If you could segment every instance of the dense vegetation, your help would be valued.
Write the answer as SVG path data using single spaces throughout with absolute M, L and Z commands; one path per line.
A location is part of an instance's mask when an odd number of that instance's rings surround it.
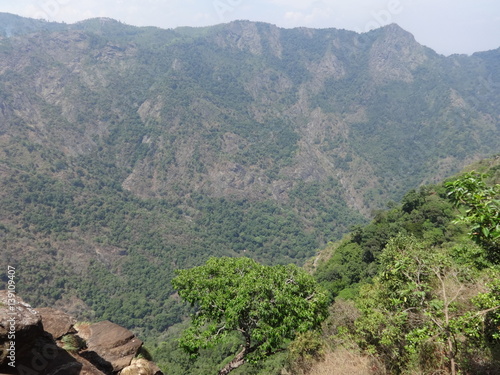
M 307 267 L 312 268 L 315 277 L 331 295 L 332 306 L 321 336 L 308 332 L 287 345 L 287 352 L 253 364 L 248 363 L 236 370 L 236 374 L 281 374 L 284 368 L 292 374 L 325 373 L 323 359 L 329 355 L 334 357 L 346 350 L 352 352 L 350 360 L 369 361 L 371 369 L 359 370 L 362 375 L 379 374 L 408 374 L 461 373 L 474 375 L 498 374 L 500 344 L 498 326 L 500 319 L 500 309 L 498 247 L 496 229 L 500 225 L 498 204 L 500 175 L 500 158 L 496 157 L 472 166 L 480 172 L 467 172 L 439 185 L 426 186 L 408 193 L 400 204 L 392 204 L 390 209 L 378 212 L 375 219 L 368 225 L 355 227 L 343 240 L 328 245 Z M 195 374 L 214 373 L 231 359 L 242 341 L 237 335 L 229 335 L 213 349 L 200 351 L 196 359 L 190 358 L 177 343 L 185 324 L 171 328 L 161 345 L 151 344 L 155 358 L 171 374 Z M 482 220 L 479 228 L 489 228 L 490 237 L 478 239 L 478 235 L 484 236 L 483 230 L 476 227 L 478 218 Z M 481 198 L 474 207 L 466 206 L 467 197 Z M 475 215 L 481 207 L 491 209 L 481 215 Z
M 498 326 L 500 320 L 499 267 L 498 256 L 500 249 L 498 242 L 500 223 L 500 166 L 498 157 L 475 166 L 488 174 L 469 172 L 442 185 L 425 187 L 407 194 L 401 205 L 378 215 L 372 223 L 365 227 L 356 229 L 342 243 L 332 246 L 330 258 L 320 264 L 315 274 L 319 281 L 329 288 L 336 297 L 325 339 L 331 343 L 353 342 L 365 353 L 375 358 L 388 374 L 430 374 L 438 372 L 456 374 L 497 374 L 499 367 L 500 332 Z M 347 304 L 346 298 L 352 299 L 355 304 Z
M 240 334 L 243 342 L 242 348 L 231 361 L 219 370 L 219 375 L 226 375 L 248 362 L 256 362 L 284 350 L 285 344 L 299 334 L 318 328 L 326 317 L 328 304 L 324 291 L 320 289 L 311 275 L 294 265 L 280 266 L 263 266 L 249 258 L 210 258 L 205 265 L 186 270 L 177 271 L 177 276 L 171 281 L 181 297 L 196 307 L 196 312 L 192 315 L 191 326 L 183 334 L 179 342 L 184 349 L 193 355 L 198 355 L 200 348 L 212 347 L 223 340 L 232 332 Z
M 442 57 L 415 42 L 411 35 L 393 25 L 361 35 L 343 30 L 286 30 L 262 23 L 238 22 L 208 28 L 167 30 L 131 27 L 109 19 L 95 19 L 72 25 L 43 22 L 0 14 L 0 244 L 2 252 L 0 275 L 4 280 L 7 261 L 19 269 L 18 293 L 35 306 L 56 305 L 84 319 L 110 319 L 152 339 L 190 313 L 189 307 L 180 303 L 170 283 L 175 270 L 203 265 L 211 256 L 250 257 L 265 265 L 301 264 L 331 240 L 335 249 L 329 261 L 319 261 L 315 278 L 329 290 L 330 299 L 355 296 L 362 284 L 378 276 L 381 255 L 389 240 L 402 232 L 437 248 L 462 233 L 454 223 L 455 209 L 443 187 L 416 189 L 425 182 L 438 181 L 460 169 L 464 164 L 498 151 L 499 50 L 467 56 Z M 404 197 L 402 208 L 379 211 L 389 199 L 398 202 Z M 239 343 L 237 337 L 219 351 L 230 354 Z M 336 242 L 352 225 L 357 225 L 348 240 Z M 257 366 L 279 368 L 278 362 L 266 362 Z M 203 369 L 211 361 L 194 366 Z M 221 360 L 214 357 L 215 369 Z M 361 226 L 374 217 L 372 224 Z
M 377 212 L 372 222 L 365 226 L 358 226 L 353 228 L 348 239 L 339 243 L 331 244 L 332 254 L 329 259 L 319 264 L 315 274 L 317 278 L 330 292 L 333 299 L 340 294 L 345 297 L 353 294 L 359 284 L 371 279 L 378 271 L 378 258 L 390 239 L 395 237 L 399 234 L 411 235 L 428 243 L 432 246 L 440 245 L 457 235 L 459 229 L 451 222 L 455 217 L 452 203 L 447 199 L 447 192 L 444 186 L 425 186 L 416 190 L 412 190 L 403 197 L 402 204 L 387 210 Z
M 21 173 L 4 182 L 6 192 L 11 185 L 17 187 L 4 201 L 3 209 L 12 221 L 22 223 L 19 228 L 11 224 L 2 225 L 2 243 L 7 258 L 17 263 L 22 273 L 23 281 L 19 286 L 19 292 L 28 295 L 33 305 L 43 305 L 47 298 L 57 300 L 65 293 L 75 293 L 88 304 L 95 313 L 84 318 L 106 318 L 129 327 L 141 327 L 147 330 L 161 331 L 181 318 L 180 307 L 169 297 L 174 292 L 170 283 L 175 268 L 199 265 L 210 255 L 236 256 L 246 254 L 267 263 L 297 263 L 311 254 L 318 242 L 299 223 L 296 212 L 284 210 L 272 201 L 253 204 L 247 201 L 232 201 L 220 198 L 194 197 L 187 212 L 170 201 L 153 199 L 140 199 L 116 186 L 92 186 L 90 181 L 83 188 L 76 178 L 68 183 L 37 174 Z M 63 241 L 71 244 L 78 255 L 61 253 L 58 243 Z M 27 239 L 31 239 L 28 248 L 21 248 Z M 83 241 L 88 238 L 93 239 L 93 246 Z M 39 288 L 40 283 L 45 285 L 44 289 Z

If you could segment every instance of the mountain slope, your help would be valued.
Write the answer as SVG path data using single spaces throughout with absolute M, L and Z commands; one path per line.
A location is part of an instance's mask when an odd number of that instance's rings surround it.
M 354 224 L 361 223 L 389 200 L 399 200 L 407 190 L 450 174 L 471 161 L 495 153 L 500 145 L 499 119 L 498 50 L 466 56 L 443 57 L 418 44 L 411 35 L 394 24 L 365 34 L 333 29 L 281 29 L 268 24 L 241 21 L 205 28 L 182 28 L 171 30 L 132 27 L 109 19 L 94 19 L 71 25 L 47 23 L 1 14 L 3 29 L 0 44 L 0 156 L 1 240 L 8 260 L 21 265 L 27 270 L 21 287 L 35 305 L 57 301 L 68 310 L 83 303 L 91 305 L 96 316 L 113 319 L 124 326 L 162 329 L 180 317 L 169 281 L 175 269 L 201 264 L 210 255 L 250 256 L 267 263 L 303 262 L 321 245 L 338 237 Z M 72 297 L 77 289 L 82 300 Z

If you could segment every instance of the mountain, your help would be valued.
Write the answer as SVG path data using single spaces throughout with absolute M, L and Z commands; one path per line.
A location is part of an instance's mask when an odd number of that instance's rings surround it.
M 30 19 L 7 13 L 0 13 L 0 37 L 6 37 L 19 36 L 44 31 L 49 31 L 64 30 L 67 25 L 53 22 L 48 22 L 41 20 Z
M 266 263 L 303 263 L 317 248 L 345 233 L 353 225 L 363 223 L 390 200 L 399 201 L 409 189 L 447 177 L 472 161 L 499 152 L 499 50 L 445 57 L 417 43 L 412 35 L 393 24 L 364 34 L 334 29 L 282 29 L 269 24 L 243 21 L 203 28 L 137 28 L 104 17 L 69 25 L 31 20 L 0 13 L 0 213 L 0 240 L 5 255 L 2 262 L 11 262 L 23 270 L 20 290 L 33 305 L 55 304 L 68 312 L 91 311 L 86 318 L 110 319 L 135 330 L 160 331 L 178 320 L 186 309 L 180 306 L 169 282 L 175 269 L 199 265 L 210 256 L 249 256 Z

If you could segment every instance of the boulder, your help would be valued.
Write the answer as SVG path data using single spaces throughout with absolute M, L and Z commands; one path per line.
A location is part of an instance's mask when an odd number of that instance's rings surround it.
M 78 336 L 85 340 L 87 344 L 87 349 L 79 354 L 93 363 L 102 370 L 107 371 L 117 372 L 130 365 L 131 361 L 137 354 L 143 343 L 130 331 L 120 326 L 109 321 L 103 321 L 98 323 L 87 325 L 79 325 L 75 326 Z
M 69 333 L 77 333 L 73 326 L 76 322 L 76 319 L 65 313 L 55 309 L 51 308 L 38 308 L 37 310 L 40 314 L 42 318 L 43 326 L 44 330 L 52 335 L 52 337 L 56 340 Z
M 24 357 L 28 356 L 36 341 L 44 333 L 40 314 L 15 294 L 2 290 L 0 294 L 0 370 L 9 364 L 9 353 L 13 354 L 13 358 L 17 361 Z
M 58 346 L 53 337 L 59 335 L 59 332 L 66 331 L 64 334 L 71 330 L 71 325 L 68 325 L 69 317 L 62 313 L 52 309 L 44 309 L 44 315 L 34 309 L 17 296 L 9 296 L 7 291 L 0 291 L 0 346 L 3 350 L 0 356 L 0 374 L 29 374 L 46 375 L 53 374 L 76 375 L 106 375 L 84 359 L 70 353 Z M 44 332 L 44 326 L 49 327 L 50 332 Z M 54 321 L 60 318 L 62 320 L 60 324 Z M 9 359 L 9 352 L 13 355 Z
M 131 331 L 108 321 L 91 324 L 76 324 L 76 320 L 69 315 L 51 308 L 34 309 L 15 294 L 10 294 L 6 291 L 0 291 L 0 375 L 8 374 L 65 375 L 113 375 L 121 373 L 131 375 L 162 375 L 161 371 L 154 363 L 144 360 L 134 359 L 143 344 Z
M 145 359 L 141 358 L 139 359 L 134 359 L 129 366 L 125 367 L 118 375 L 162 375 L 162 372 L 157 365 Z
M 82 365 L 81 366 L 80 372 L 76 373 L 79 375 L 106 375 L 110 373 L 107 373 L 103 372 L 96 367 L 90 362 L 84 358 L 72 352 L 72 356 L 76 359 L 75 360 Z M 66 375 L 66 372 L 63 373 Z

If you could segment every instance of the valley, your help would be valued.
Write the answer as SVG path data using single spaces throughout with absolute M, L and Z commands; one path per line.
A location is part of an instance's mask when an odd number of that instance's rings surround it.
M 0 275 L 4 281 L 9 263 L 19 269 L 18 293 L 33 306 L 53 306 L 83 320 L 112 320 L 151 342 L 185 319 L 192 310 L 182 302 L 170 283 L 176 270 L 200 266 L 211 257 L 249 257 L 265 265 L 294 264 L 301 266 L 345 235 L 387 215 L 382 211 L 399 203 L 413 189 L 443 181 L 470 164 L 497 154 L 500 147 L 500 49 L 465 55 L 442 56 L 415 41 L 412 35 L 394 24 L 361 34 L 339 29 L 282 28 L 260 22 L 236 21 L 211 27 L 164 29 L 132 26 L 101 17 L 73 24 L 45 22 L 0 13 L 0 242 L 2 257 Z M 351 286 L 374 276 L 377 271 L 369 260 L 364 269 L 344 271 L 344 278 L 332 280 L 330 271 L 340 272 L 337 264 L 321 263 L 318 279 L 332 291 L 331 298 L 354 293 Z M 365 255 L 373 261 L 381 249 Z

